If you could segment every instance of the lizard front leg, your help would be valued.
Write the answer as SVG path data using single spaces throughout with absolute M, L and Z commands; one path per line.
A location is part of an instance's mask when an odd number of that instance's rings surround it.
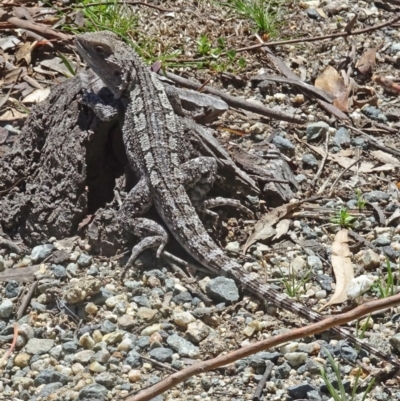
M 130 233 L 142 239 L 133 247 L 131 255 L 126 264 L 122 279 L 127 270 L 144 250 L 152 248 L 157 248 L 157 257 L 159 257 L 168 241 L 168 235 L 165 229 L 159 224 L 147 218 L 137 217 L 146 213 L 152 205 L 152 198 L 149 186 L 146 179 L 142 178 L 132 190 L 131 190 L 122 204 L 118 214 L 118 220 L 122 227 Z
M 215 218 L 218 218 L 218 214 L 209 209 L 224 206 L 228 206 L 236 208 L 246 215 L 252 218 L 253 214 L 251 210 L 241 204 L 238 200 L 227 198 L 218 197 L 213 199 L 204 200 L 206 195 L 214 184 L 217 171 L 217 163 L 215 159 L 211 157 L 199 157 L 182 164 L 181 167 L 184 177 L 183 184 L 193 205 L 198 212 L 207 214 Z

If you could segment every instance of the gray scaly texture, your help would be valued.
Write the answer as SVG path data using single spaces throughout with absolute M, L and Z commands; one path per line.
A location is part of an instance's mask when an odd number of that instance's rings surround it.
M 235 261 L 227 256 L 213 241 L 205 229 L 187 193 L 188 188 L 192 188 L 206 176 L 212 177 L 216 170 L 216 163 L 212 158 L 202 157 L 183 163 L 181 151 L 183 144 L 183 131 L 178 118 L 175 114 L 162 85 L 155 75 L 150 72 L 133 50 L 121 41 L 112 32 L 82 33 L 76 37 L 76 47 L 83 58 L 122 104 L 123 110 L 123 139 L 130 165 L 139 179 L 138 183 L 129 193 L 120 210 L 121 220 L 134 234 L 142 238 L 134 248 L 128 264 L 131 264 L 144 249 L 157 248 L 157 255 L 160 255 L 168 239 L 168 235 L 164 228 L 153 221 L 141 217 L 153 204 L 170 232 L 192 257 L 211 271 L 234 279 L 243 287 L 262 299 L 269 301 L 278 307 L 296 314 L 310 321 L 320 321 L 324 317 L 289 299 L 286 295 L 258 282 L 241 270 L 241 266 Z M 395 360 L 365 343 L 344 329 L 339 327 L 331 329 L 343 337 L 385 360 L 389 360 L 397 365 Z M 90 106 L 102 118 L 110 118 L 118 114 L 110 111 L 110 106 L 102 113 L 101 103 Z

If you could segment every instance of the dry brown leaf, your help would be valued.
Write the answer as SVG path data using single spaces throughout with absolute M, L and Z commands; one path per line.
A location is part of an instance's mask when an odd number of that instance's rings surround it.
M 398 94 L 400 93 L 400 84 L 395 82 L 394 82 L 393 78 L 389 77 L 385 77 L 377 75 L 372 78 L 373 81 L 383 87 L 387 90 Z
M 282 219 L 284 220 L 279 221 L 276 227 L 276 234 L 273 238 L 273 240 L 281 239 L 280 238 L 285 235 L 286 235 L 289 229 L 291 220 L 286 219 Z
M 0 282 L 2 281 L 6 281 L 6 282 L 10 281 L 25 282 L 31 282 L 35 280 L 35 276 L 34 273 L 40 270 L 40 265 L 33 265 L 26 267 L 20 268 L 8 269 L 3 272 L 0 273 Z
M 243 248 L 243 253 L 246 253 L 247 249 L 253 244 L 259 240 L 267 239 L 277 235 L 277 231 L 272 227 L 277 223 L 300 205 L 300 202 L 296 202 L 283 205 L 274 209 L 270 212 L 262 217 L 262 219 L 257 222 L 252 233 L 247 240 Z
M 27 116 L 27 114 L 26 113 L 22 113 L 16 109 L 11 108 L 7 110 L 2 114 L 0 116 L 0 121 L 12 121 L 26 118 Z
M 316 78 L 315 83 L 315 87 L 316 87 L 336 97 L 341 95 L 346 91 L 346 87 L 343 79 L 337 71 L 336 69 L 329 65 L 322 73 L 319 77 Z
M 397 158 L 383 151 L 379 150 L 375 151 L 371 151 L 370 154 L 375 158 L 381 162 L 385 164 L 391 165 L 396 167 L 400 167 L 400 160 Z
M 356 67 L 361 74 L 366 76 L 371 75 L 376 66 L 376 56 L 377 48 L 372 48 L 363 54 L 358 62 L 357 61 Z
M 329 302 L 319 309 L 319 313 L 323 309 L 330 305 L 346 302 L 347 298 L 347 293 L 346 291 L 354 276 L 353 266 L 351 260 L 351 253 L 348 244 L 348 230 L 342 229 L 336 234 L 335 239 L 332 245 L 332 253 L 331 260 L 336 280 L 336 286 L 335 291 Z
M 31 62 L 31 55 L 32 51 L 37 43 L 37 41 L 32 42 L 34 43 L 29 42 L 25 42 L 18 50 L 15 54 L 16 59 L 19 63 L 23 58 L 28 66 Z

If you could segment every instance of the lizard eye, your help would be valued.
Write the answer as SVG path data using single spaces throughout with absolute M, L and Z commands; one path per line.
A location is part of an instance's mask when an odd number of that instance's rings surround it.
M 96 46 L 96 49 L 95 47 L 96 52 L 100 54 L 103 53 L 103 49 L 102 46 Z
M 116 70 L 114 70 L 113 73 L 113 75 L 117 77 L 120 76 L 120 71 Z

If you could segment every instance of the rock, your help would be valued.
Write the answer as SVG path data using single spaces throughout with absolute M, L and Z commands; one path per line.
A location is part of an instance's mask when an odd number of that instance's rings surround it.
M 0 305 L 0 318 L 9 318 L 13 312 L 13 303 L 11 300 L 7 299 L 6 299 L 2 301 Z
M 107 319 L 103 321 L 102 321 L 100 329 L 102 333 L 106 334 L 111 333 L 117 330 L 117 326 Z
M 189 324 L 188 324 L 186 333 L 185 334 L 186 338 L 190 341 L 196 344 L 197 344 L 204 340 L 209 335 L 210 331 L 210 327 L 209 327 L 204 323 L 200 320 L 196 320 L 196 321 Z
M 295 180 L 300 184 L 307 181 L 307 177 L 303 174 L 299 174 L 295 176 Z
M 4 260 L 3 256 L 0 255 L 0 272 L 4 271 L 5 269 Z
M 87 267 L 91 265 L 93 257 L 84 253 L 81 253 L 77 261 L 77 264 L 81 267 Z
M 55 278 L 60 280 L 67 277 L 67 272 L 65 268 L 61 265 L 52 265 L 51 268 Z
M 119 351 L 129 352 L 133 347 L 133 341 L 129 338 L 124 338 L 118 345 L 118 347 L 117 347 Z
M 317 10 L 313 8 L 308 8 L 305 10 L 308 17 L 315 20 L 320 20 L 321 18 L 321 17 Z
M 6 298 L 14 298 L 18 296 L 20 291 L 19 283 L 16 281 L 13 280 L 8 282 L 5 288 L 5 294 Z
M 122 340 L 123 336 L 123 332 L 121 331 L 117 331 L 103 335 L 103 341 L 110 345 L 119 343 Z
M 278 379 L 284 379 L 288 377 L 292 369 L 290 365 L 286 362 L 281 365 L 277 366 L 275 369 L 275 377 Z
M 326 290 L 318 290 L 320 291 L 316 291 L 315 296 L 315 298 L 320 300 L 322 299 L 326 299 L 327 295 L 327 294 Z
M 96 352 L 90 359 L 91 362 L 96 361 L 100 363 L 104 363 L 108 362 L 110 358 L 110 354 L 108 350 L 104 348 Z M 93 352 L 92 350 L 91 352 Z
M 174 335 L 169 336 L 167 340 L 167 344 L 172 348 L 177 351 L 180 356 L 183 357 L 187 357 L 191 358 L 196 359 L 200 357 L 200 353 L 199 348 L 193 345 L 193 344 L 176 334 L 172 334 Z
M 328 124 L 322 121 L 321 121 L 313 123 L 309 124 L 308 123 L 306 130 L 306 134 L 307 142 L 317 141 L 318 140 L 325 137 L 328 132 L 330 128 Z
M 139 381 L 141 378 L 141 371 L 139 370 L 133 369 L 128 372 L 128 377 L 129 381 L 133 383 Z
M 94 303 L 90 302 L 86 304 L 85 308 L 85 312 L 91 315 L 95 315 L 98 311 L 99 308 L 94 304 Z
M 387 118 L 380 110 L 373 106 L 368 106 L 366 107 L 365 107 L 361 110 L 363 114 L 372 119 L 378 121 L 382 123 L 387 123 Z
M 141 296 L 136 296 L 131 299 L 140 307 L 145 307 L 150 308 L 151 304 L 149 299 L 147 296 L 139 295 Z
M 29 365 L 29 362 L 32 356 L 26 353 L 18 353 L 14 359 L 14 365 L 20 367 L 21 369 L 24 368 Z
M 371 249 L 367 249 L 359 252 L 356 256 L 356 260 L 362 264 L 365 270 L 370 271 L 374 270 L 380 266 L 380 259 L 379 255 L 372 250 Z
M 284 354 L 285 358 L 291 366 L 297 366 L 305 363 L 307 359 L 307 353 L 303 352 L 292 352 Z
M 323 268 L 322 262 L 320 258 L 318 256 L 312 255 L 307 257 L 307 263 L 309 266 L 311 270 L 315 271 L 322 270 Z
M 105 301 L 106 306 L 111 309 L 115 307 L 119 301 L 127 301 L 127 297 L 126 294 L 123 293 L 123 294 L 116 295 L 109 298 Z
M 398 352 L 400 351 L 400 333 L 398 333 L 391 337 L 390 337 L 389 341 L 391 346 Z
M 185 328 L 187 328 L 188 325 L 196 320 L 194 316 L 189 312 L 187 311 L 175 310 L 173 313 L 173 321 L 179 326 Z
M 240 243 L 236 241 L 232 241 L 234 242 L 230 242 L 226 245 L 225 250 L 228 252 L 235 253 L 239 253 L 240 251 Z
M 62 383 L 64 385 L 68 383 L 68 377 L 63 374 L 51 369 L 45 369 L 40 372 L 39 373 L 34 380 L 34 382 L 35 386 L 39 386 L 43 384 L 46 384 L 58 382 Z
M 74 340 L 66 342 L 62 346 L 62 348 L 65 353 L 75 353 L 78 349 L 78 342 Z
M 49 339 L 45 339 L 31 338 L 26 345 L 25 350 L 28 354 L 39 355 L 44 354 L 50 351 L 50 350 L 54 345 L 54 340 Z
M 172 360 L 173 351 L 171 349 L 167 348 L 156 348 L 152 350 L 151 350 L 149 354 L 151 358 L 155 359 L 156 361 L 164 363 L 166 362 L 170 363 Z
M 239 293 L 238 289 L 234 280 L 224 277 L 217 277 L 209 281 L 206 286 L 206 290 L 207 294 L 214 300 L 218 302 L 224 302 L 231 303 L 239 301 Z
M 302 383 L 302 384 L 291 386 L 287 388 L 288 393 L 294 400 L 301 399 L 308 399 L 307 394 L 308 392 L 316 390 L 309 384 L 307 383 Z
M 117 379 L 114 375 L 108 372 L 104 372 L 99 374 L 98 374 L 95 379 L 96 383 L 106 387 L 107 388 L 111 388 L 115 386 Z
M 73 361 L 84 365 L 92 361 L 92 358 L 95 354 L 96 353 L 92 350 L 83 350 L 76 353 L 75 354 L 73 358 Z
M 124 330 L 129 331 L 137 325 L 138 323 L 137 318 L 136 320 L 133 316 L 126 314 L 124 314 L 118 318 L 118 324 L 120 328 Z
M 84 348 L 87 349 L 91 350 L 94 346 L 96 344 L 92 337 L 91 337 L 89 333 L 85 333 L 80 337 L 79 341 L 79 345 Z
M 133 368 L 139 368 L 142 366 L 142 362 L 140 354 L 137 351 L 133 350 L 129 352 L 126 359 L 125 358 L 125 363 L 132 367 Z
M 389 200 L 390 196 L 388 193 L 381 191 L 372 191 L 364 194 L 363 196 L 365 200 L 372 203 L 375 202 L 379 202 Z
M 152 321 L 158 312 L 158 310 L 148 308 L 144 307 L 140 307 L 137 312 L 137 316 L 147 322 Z
M 39 396 L 44 398 L 44 399 L 54 393 L 60 388 L 64 386 L 63 385 L 61 382 L 54 382 L 56 383 L 51 383 L 44 386 L 41 390 L 39 394 Z
M 56 247 L 52 244 L 47 244 L 43 245 L 40 245 L 33 248 L 31 254 L 31 259 L 33 263 L 37 263 L 40 262 L 49 256 L 55 248 Z
M 288 139 L 283 137 L 279 135 L 278 135 L 273 138 L 272 143 L 283 153 L 287 155 L 291 155 L 294 153 L 295 147 Z
M 95 361 L 89 365 L 89 370 L 96 373 L 102 373 L 106 371 L 106 367 L 102 366 L 99 362 Z
M 83 390 L 79 392 L 78 396 L 75 401 L 106 401 L 108 397 L 108 390 L 103 386 L 99 384 L 91 384 L 81 389 Z
M 172 298 L 172 301 L 176 304 L 183 304 L 189 302 L 191 303 L 193 301 L 193 297 L 192 296 L 189 292 L 185 291 L 176 295 Z
M 310 154 L 304 154 L 302 157 L 302 164 L 304 169 L 317 169 L 318 167 L 318 162 L 314 155 Z
M 75 263 L 69 263 L 66 268 L 67 273 L 72 277 L 76 277 L 78 273 L 78 265 Z
M 356 299 L 362 294 L 369 290 L 377 279 L 378 279 L 378 277 L 370 275 L 362 275 L 352 279 L 350 283 L 346 290 L 348 298 L 349 299 L 351 300 Z
M 351 141 L 350 133 L 346 128 L 342 127 L 337 130 L 333 139 L 333 143 L 339 147 L 342 148 L 346 148 L 350 147 Z

